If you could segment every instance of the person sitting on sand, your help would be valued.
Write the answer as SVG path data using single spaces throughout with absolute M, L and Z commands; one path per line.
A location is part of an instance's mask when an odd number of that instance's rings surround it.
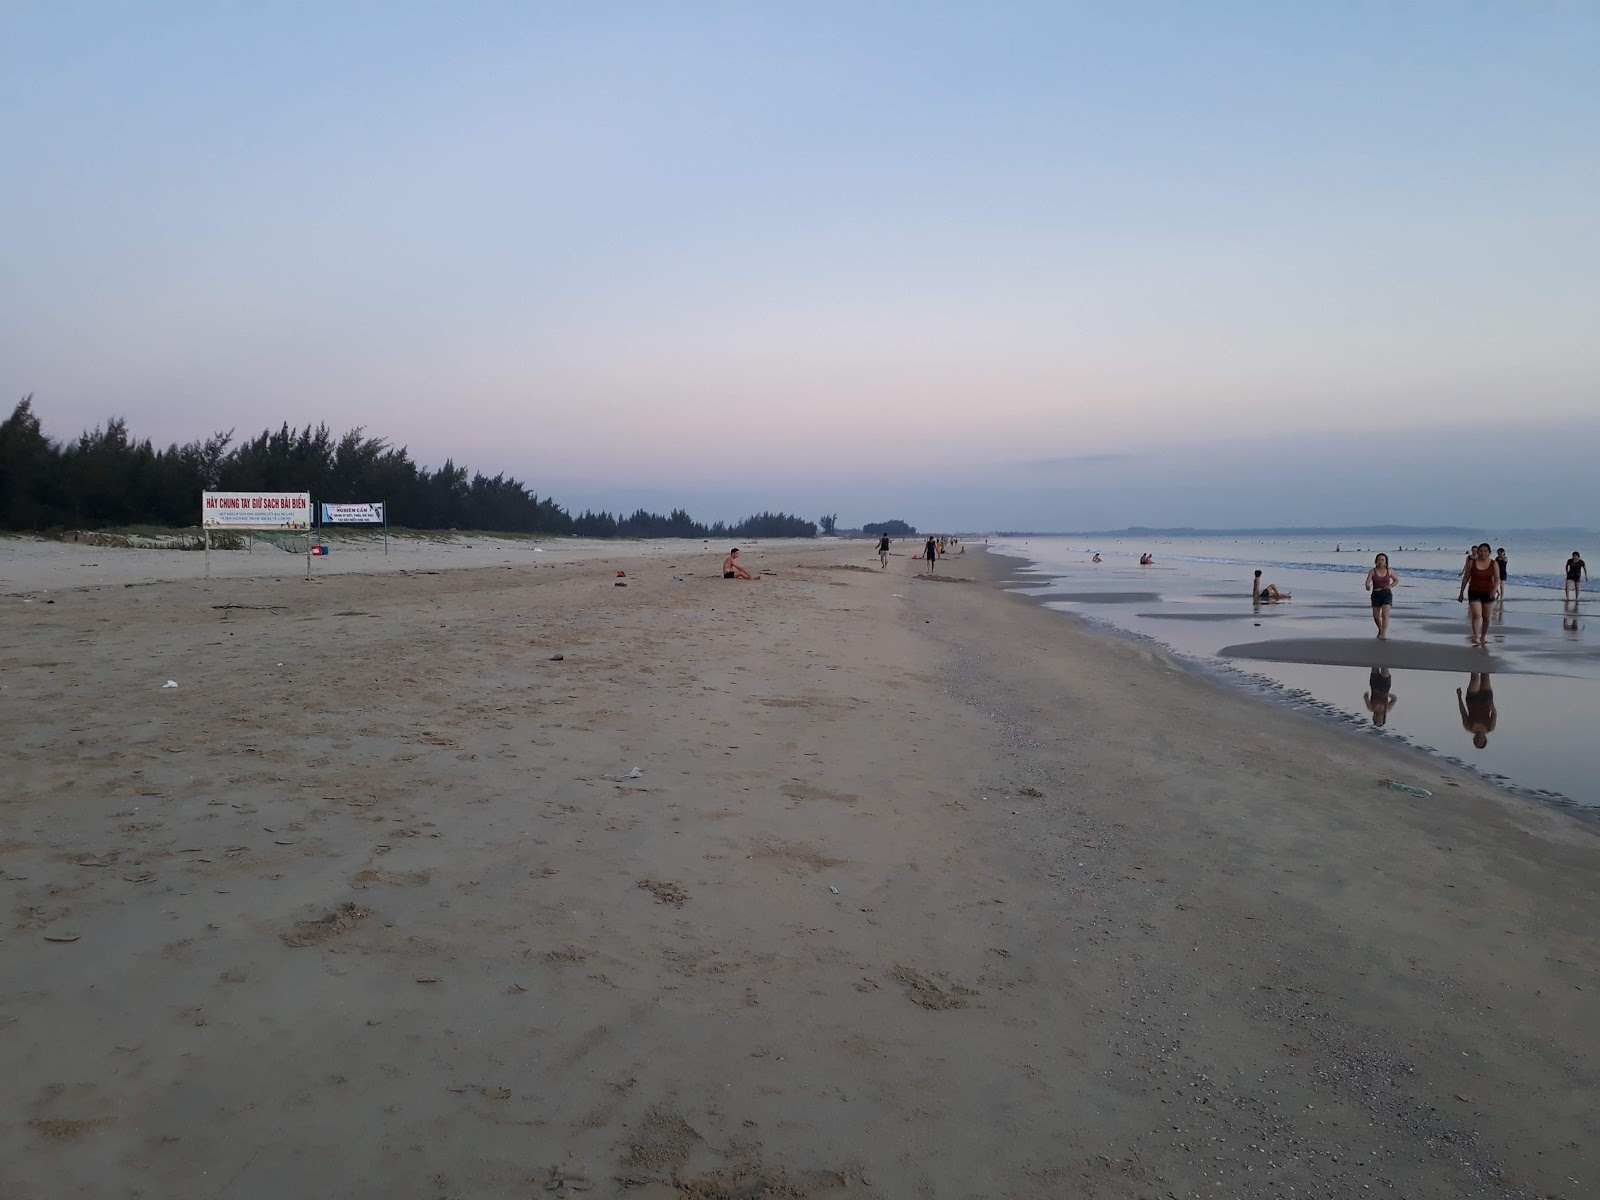
M 1153 561 L 1153 557 L 1150 554 L 1146 553 L 1140 555 L 1139 565 L 1152 565 Z
M 1262 570 L 1257 569 L 1254 573 L 1252 589 L 1252 598 L 1254 602 L 1286 600 L 1291 598 L 1291 594 L 1280 590 L 1274 585 L 1261 583 Z
M 1464 695 L 1462 689 L 1457 689 L 1459 715 L 1464 729 L 1471 733 L 1474 746 L 1482 750 L 1487 744 L 1487 735 L 1496 729 L 1497 715 L 1489 673 L 1472 673 Z
M 753 575 L 739 563 L 738 558 L 740 552 L 738 548 L 732 548 L 725 560 L 723 566 L 723 579 L 759 580 L 760 576 Z
M 1092 563 L 1098 564 L 1102 562 L 1101 556 L 1097 551 L 1092 558 Z

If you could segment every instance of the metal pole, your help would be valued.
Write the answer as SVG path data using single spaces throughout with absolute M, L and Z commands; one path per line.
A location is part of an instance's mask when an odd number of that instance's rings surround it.
M 388 555 L 389 551 L 389 546 L 387 516 L 387 501 L 383 501 L 383 528 L 385 543 L 385 554 Z

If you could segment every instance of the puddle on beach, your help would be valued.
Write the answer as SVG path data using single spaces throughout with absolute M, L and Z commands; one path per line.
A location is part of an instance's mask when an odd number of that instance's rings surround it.
M 1027 559 L 1033 566 L 1016 572 L 1022 591 L 1050 607 L 1135 635 L 1152 638 L 1269 696 L 1350 724 L 1378 729 L 1526 791 L 1553 794 L 1600 817 L 1600 788 L 1591 761 L 1595 711 L 1600 711 L 1600 592 L 1573 605 L 1543 579 L 1513 579 L 1506 602 L 1496 610 L 1487 651 L 1470 647 L 1467 608 L 1456 602 L 1456 551 L 1390 552 L 1399 577 L 1388 642 L 1377 642 L 1363 579 L 1372 553 L 1331 555 L 1333 539 L 1250 539 L 1248 545 L 1171 538 L 1127 549 L 1081 539 L 1032 538 L 995 544 L 995 551 Z M 1252 605 L 1249 587 L 1256 566 L 1292 600 Z M 1158 554 L 1157 567 L 1139 567 L 1136 556 L 1145 549 Z M 1095 549 L 1105 557 L 1098 566 L 1087 561 Z M 1527 552 L 1511 554 L 1514 563 L 1533 559 Z

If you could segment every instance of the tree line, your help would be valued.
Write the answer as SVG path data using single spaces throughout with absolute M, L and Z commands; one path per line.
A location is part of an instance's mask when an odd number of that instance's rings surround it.
M 69 442 L 46 437 L 29 395 L 0 426 L 0 528 L 17 531 L 140 525 L 187 527 L 197 525 L 202 490 L 310 492 L 316 501 L 387 501 L 392 524 L 419 529 L 457 529 L 597 537 L 815 537 L 816 523 L 789 514 L 761 512 L 734 524 L 696 522 L 681 508 L 665 516 L 640 509 L 627 516 L 587 510 L 575 517 L 549 497 L 539 497 L 517 478 L 471 472 L 449 460 L 432 470 L 415 462 L 407 451 L 358 427 L 336 437 L 325 423 L 300 429 L 287 425 L 238 442 L 231 431 L 163 449 L 130 435 L 125 421 L 117 417 Z

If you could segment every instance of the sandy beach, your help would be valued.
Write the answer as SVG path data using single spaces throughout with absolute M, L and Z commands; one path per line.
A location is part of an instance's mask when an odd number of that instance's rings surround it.
M 769 543 L 743 556 L 760 583 L 722 581 L 719 545 L 493 545 L 379 563 L 337 553 L 306 582 L 303 558 L 220 554 L 204 580 L 198 554 L 87 548 L 0 540 L 0 714 L 6 762 L 0 825 L 0 1197 L 11 1200 L 119 1197 L 271 1198 L 731 1197 L 1560 1198 L 1600 1195 L 1593 1130 L 1600 1097 L 1600 844 L 1592 828 L 1428 756 L 1265 705 L 1185 671 L 1154 647 L 1113 638 L 1002 590 L 1013 563 L 975 550 L 920 578 L 908 542 L 881 573 L 870 542 Z

